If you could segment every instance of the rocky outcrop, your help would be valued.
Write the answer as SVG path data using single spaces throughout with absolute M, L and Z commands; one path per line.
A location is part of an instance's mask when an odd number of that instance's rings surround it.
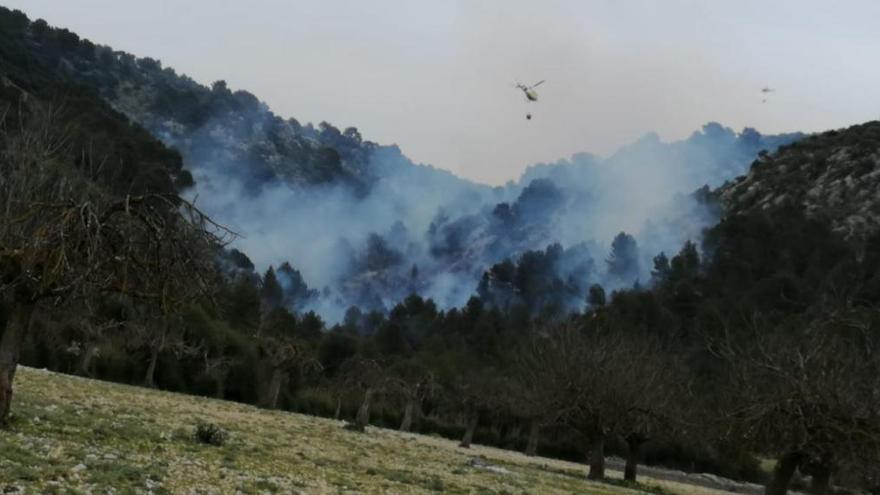
M 831 131 L 809 137 L 787 146 L 782 146 L 774 154 L 761 154 L 746 175 L 724 185 L 716 191 L 727 213 L 734 213 L 788 206 L 802 207 L 809 216 L 829 220 L 835 231 L 850 239 L 859 239 L 880 229 L 880 121 L 873 121 L 841 130 Z

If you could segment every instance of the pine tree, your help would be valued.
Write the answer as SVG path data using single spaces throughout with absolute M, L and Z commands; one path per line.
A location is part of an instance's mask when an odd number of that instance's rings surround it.
M 637 279 L 639 272 L 639 259 L 638 246 L 636 240 L 631 235 L 621 232 L 613 239 L 611 253 L 609 257 L 606 261 L 608 268 L 608 275 L 627 285 L 632 283 Z
M 667 281 L 670 275 L 670 263 L 668 258 L 663 251 L 653 258 L 654 268 L 651 273 L 653 284 L 661 284 Z
M 269 310 L 275 309 L 280 306 L 283 300 L 283 290 L 278 280 L 273 267 L 271 265 L 264 274 L 260 293 L 260 297 L 263 305 Z

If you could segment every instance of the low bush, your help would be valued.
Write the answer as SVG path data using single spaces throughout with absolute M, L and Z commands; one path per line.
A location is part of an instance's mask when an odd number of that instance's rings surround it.
M 194 431 L 193 437 L 196 442 L 217 446 L 222 446 L 226 441 L 228 437 L 228 433 L 217 425 L 212 423 L 198 422 Z

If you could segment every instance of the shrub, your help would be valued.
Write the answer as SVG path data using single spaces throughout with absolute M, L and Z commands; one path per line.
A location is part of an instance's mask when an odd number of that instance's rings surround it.
M 211 423 L 199 422 L 196 426 L 193 437 L 196 442 L 217 446 L 222 446 L 227 439 L 228 433 L 215 424 Z

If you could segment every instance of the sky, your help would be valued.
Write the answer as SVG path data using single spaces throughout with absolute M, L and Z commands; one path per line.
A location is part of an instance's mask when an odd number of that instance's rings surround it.
M 282 117 L 294 117 L 302 123 L 327 121 L 338 127 L 356 126 L 365 138 L 384 144 L 397 143 L 412 160 L 444 168 L 469 179 L 495 185 L 517 178 L 529 164 L 551 161 L 585 151 L 605 155 L 651 131 L 668 140 L 684 138 L 710 120 L 739 130 L 748 125 L 766 133 L 826 130 L 880 118 L 880 63 L 880 2 L 873 0 L 702 0 L 481 0 L 321 0 L 0 0 L 1 4 L 71 30 L 90 40 L 141 56 L 150 56 L 204 84 L 225 79 L 231 88 L 251 91 Z M 517 81 L 529 84 L 543 79 L 537 103 L 528 103 L 512 84 Z M 764 86 L 776 89 L 762 104 Z

